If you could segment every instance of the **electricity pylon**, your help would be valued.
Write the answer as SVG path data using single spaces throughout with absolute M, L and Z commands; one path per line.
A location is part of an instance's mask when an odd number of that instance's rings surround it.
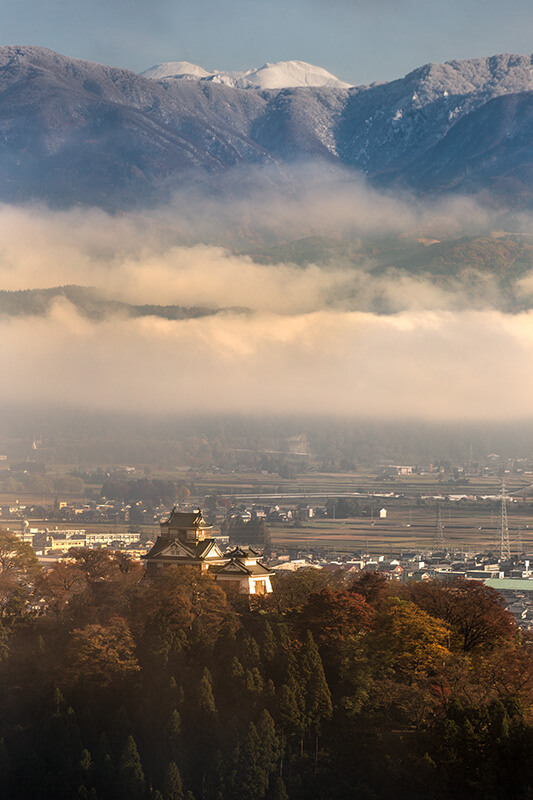
M 511 554 L 510 545 L 508 524 L 506 499 L 505 494 L 505 487 L 504 480 L 502 480 L 501 514 L 500 539 L 500 560 L 504 560 L 509 559 Z
M 444 527 L 442 519 L 441 506 L 440 500 L 437 505 L 436 530 L 434 541 L 434 549 L 439 552 L 445 550 L 444 531 Z

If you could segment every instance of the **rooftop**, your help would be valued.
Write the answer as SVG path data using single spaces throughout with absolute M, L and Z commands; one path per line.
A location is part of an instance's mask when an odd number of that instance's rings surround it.
M 167 521 L 161 523 L 162 526 L 176 528 L 187 528 L 208 529 L 213 527 L 204 520 L 201 510 L 200 509 L 190 512 L 180 512 L 173 509 Z

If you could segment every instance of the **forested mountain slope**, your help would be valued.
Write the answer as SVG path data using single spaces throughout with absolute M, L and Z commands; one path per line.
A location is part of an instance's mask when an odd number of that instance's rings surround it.
M 272 88 L 250 85 L 243 89 L 205 77 L 149 78 L 131 72 L 62 56 L 40 47 L 0 47 L 0 199 L 10 201 L 37 199 L 61 205 L 92 204 L 113 208 L 163 201 L 194 174 L 217 174 L 237 166 L 270 166 L 272 179 L 286 182 L 289 165 L 317 159 L 362 172 L 371 180 L 437 194 L 444 191 L 491 192 L 494 186 L 500 202 L 512 206 L 528 205 L 532 196 L 530 130 L 532 80 L 530 56 L 504 55 L 421 67 L 398 81 L 345 89 L 342 84 Z

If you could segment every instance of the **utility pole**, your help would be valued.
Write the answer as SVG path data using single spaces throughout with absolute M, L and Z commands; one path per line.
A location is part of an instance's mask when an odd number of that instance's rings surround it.
M 509 532 L 508 528 L 507 509 L 505 493 L 505 484 L 502 478 L 501 514 L 500 539 L 500 560 L 509 559 L 511 554 L 510 549 Z

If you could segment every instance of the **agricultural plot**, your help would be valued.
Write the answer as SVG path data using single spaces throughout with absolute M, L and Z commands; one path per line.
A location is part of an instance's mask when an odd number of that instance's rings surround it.
M 274 547 L 320 548 L 346 553 L 366 551 L 370 553 L 384 553 L 398 549 L 430 550 L 434 548 L 437 529 L 435 508 L 424 509 L 402 507 L 390 510 L 386 519 L 351 518 L 343 520 L 323 519 L 292 527 L 287 525 L 269 525 Z M 497 513 L 484 510 L 462 508 L 442 511 L 443 533 L 446 547 L 472 552 L 499 549 L 500 521 Z M 533 515 L 518 510 L 509 516 L 509 535 L 512 552 L 533 552 Z

